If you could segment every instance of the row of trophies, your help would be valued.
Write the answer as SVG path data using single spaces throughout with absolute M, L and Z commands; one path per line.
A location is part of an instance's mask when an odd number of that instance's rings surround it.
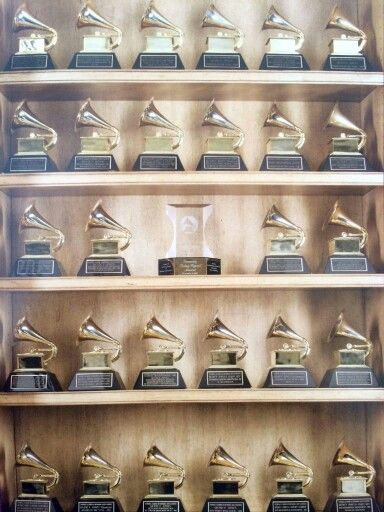
M 71 379 L 68 391 L 103 391 L 125 389 L 119 374 L 111 366 L 121 356 L 122 343 L 105 332 L 88 316 L 80 326 L 76 342 L 93 344 L 92 349 L 82 353 L 82 366 Z M 337 346 L 344 343 L 338 350 L 338 367 L 326 371 L 320 387 L 333 388 L 379 388 L 379 382 L 373 370 L 365 362 L 372 351 L 373 343 L 369 338 L 361 334 L 348 324 L 341 312 L 329 335 L 328 341 Z M 49 362 L 57 356 L 57 348 L 55 344 L 43 336 L 24 317 L 16 323 L 14 334 L 15 341 L 31 343 L 33 347 L 29 352 L 17 354 L 17 367 L 9 376 L 4 387 L 5 392 L 23 392 L 34 391 L 45 392 L 62 390 L 57 377 L 46 369 Z M 311 388 L 316 386 L 315 381 L 303 362 L 310 352 L 310 344 L 308 340 L 296 332 L 278 314 L 269 330 L 266 338 L 269 343 L 279 341 L 280 347 L 272 352 L 272 364 L 264 384 L 263 388 Z M 144 328 L 141 340 L 161 343 L 156 349 L 150 348 L 147 352 L 147 367 L 141 370 L 133 389 L 147 390 L 160 389 L 185 389 L 186 385 L 180 371 L 174 364 L 182 358 L 186 349 L 184 341 L 165 328 L 156 318 L 152 317 Z M 198 388 L 211 389 L 251 388 L 246 372 L 237 363 L 247 355 L 248 343 L 226 326 L 216 315 L 205 335 L 204 341 L 219 341 L 222 345 L 210 351 L 211 365 L 204 372 Z
M 168 70 L 185 69 L 177 50 L 182 46 L 184 36 L 183 31 L 159 12 L 151 0 L 141 20 L 141 29 L 147 29 L 145 50 L 139 54 L 133 65 L 133 69 L 153 69 Z M 88 1 L 78 15 L 77 28 L 96 27 L 109 32 L 98 31 L 83 36 L 83 49 L 74 55 L 69 65 L 69 69 L 119 69 L 120 65 L 114 51 L 122 42 L 123 35 L 121 30 L 94 10 Z M 207 37 L 207 50 L 201 55 L 196 69 L 213 70 L 235 70 L 248 69 L 240 51 L 244 41 L 244 32 L 210 4 L 202 20 L 202 27 L 217 30 Z M 40 31 L 19 38 L 19 50 L 8 60 L 6 71 L 44 70 L 55 67 L 49 52 L 56 44 L 58 40 L 57 31 L 38 20 L 23 6 L 16 11 L 13 21 L 13 31 Z M 266 52 L 260 65 L 261 70 L 308 70 L 309 66 L 305 58 L 301 53 L 305 38 L 304 33 L 282 16 L 271 5 L 261 29 L 274 31 L 266 42 Z M 324 65 L 324 70 L 335 71 L 370 71 L 372 67 L 362 52 L 367 43 L 367 34 L 342 15 L 336 5 L 325 28 L 345 31 L 340 36 L 331 38 L 329 54 Z
M 173 225 L 174 237 L 166 258 L 158 259 L 158 275 L 221 275 L 221 259 L 215 257 L 206 243 L 205 227 L 212 210 L 212 205 L 204 204 L 168 204 L 165 210 Z M 128 228 L 124 227 L 109 215 L 98 201 L 90 213 L 85 230 L 102 229 L 106 231 L 105 235 L 92 239 L 92 254 L 83 261 L 78 276 L 126 276 L 130 274 L 127 264 L 120 252 L 129 246 L 132 235 Z M 63 245 L 65 238 L 63 232 L 49 223 L 38 211 L 33 202 L 24 212 L 19 224 L 19 230 L 30 230 L 47 231 L 50 235 L 43 235 L 24 241 L 24 255 L 16 261 L 14 275 L 18 277 L 44 277 L 61 276 L 63 272 L 60 264 L 53 254 Z M 374 268 L 363 251 L 368 241 L 368 231 L 348 217 L 337 200 L 322 226 L 324 230 L 326 226 L 340 226 L 355 232 L 343 232 L 329 241 L 329 254 L 323 273 L 338 274 L 354 274 L 375 273 Z M 298 274 L 311 273 L 306 260 L 299 252 L 305 241 L 306 237 L 303 229 L 289 220 L 273 205 L 268 211 L 261 228 L 276 228 L 280 230 L 275 238 L 271 238 L 269 252 L 262 262 L 259 273 L 264 274 Z
M 43 123 L 30 109 L 24 100 L 15 110 L 11 126 L 12 131 L 30 129 L 24 136 L 17 138 L 17 152 L 10 157 L 6 166 L 6 172 L 17 173 L 57 171 L 57 167 L 48 152 L 57 145 L 58 135 L 53 128 Z M 120 131 L 97 114 L 88 99 L 81 107 L 76 117 L 75 130 L 85 129 L 87 134 L 80 137 L 80 152 L 73 156 L 68 167 L 68 171 L 115 171 L 119 170 L 111 151 L 120 143 Z M 153 134 L 145 137 L 145 148 L 143 153 L 138 156 L 133 167 L 133 171 L 183 171 L 184 168 L 176 151 L 183 141 L 184 133 L 182 129 L 169 120 L 160 112 L 152 99 L 141 115 L 139 126 L 156 130 Z M 208 136 L 205 142 L 206 149 L 197 166 L 197 171 L 246 171 L 247 167 L 237 150 L 244 144 L 245 132 L 226 117 L 212 99 L 202 121 L 202 126 L 218 129 L 216 133 Z M 309 166 L 299 150 L 305 145 L 306 135 L 302 128 L 290 121 L 280 110 L 277 105 L 273 103 L 264 122 L 264 127 L 279 128 L 279 132 L 268 140 L 266 153 L 259 171 L 310 171 Z M 320 171 L 373 171 L 372 166 L 362 152 L 367 142 L 366 132 L 347 118 L 341 111 L 339 105 L 335 104 L 324 126 L 341 131 L 330 140 L 330 153 L 320 166 Z
M 338 447 L 332 462 L 332 467 L 341 466 L 348 470 L 348 474 L 337 477 L 337 492 L 330 496 L 323 512 L 342 512 L 346 511 L 379 512 L 380 507 L 377 501 L 369 494 L 368 489 L 375 481 L 376 471 L 374 467 L 356 455 L 342 442 Z M 282 466 L 287 472 L 276 479 L 276 493 L 268 504 L 267 512 L 283 512 L 288 510 L 298 512 L 314 512 L 314 508 L 304 489 L 312 484 L 314 477 L 313 469 L 301 461 L 280 442 L 270 458 L 269 466 Z M 148 480 L 148 492 L 139 505 L 137 512 L 186 512 L 183 503 L 174 492 L 182 486 L 186 476 L 184 468 L 167 457 L 154 444 L 148 451 L 144 459 L 143 466 L 157 470 L 157 478 Z M 21 479 L 21 493 L 11 505 L 8 512 L 26 512 L 48 510 L 52 512 L 64 512 L 56 497 L 50 497 L 49 493 L 59 482 L 59 472 L 40 458 L 26 443 L 16 455 L 16 465 L 31 467 L 40 472 L 29 479 Z M 235 460 L 220 444 L 213 452 L 207 466 L 219 467 L 223 477 L 212 479 L 212 493 L 207 499 L 203 507 L 202 512 L 251 512 L 246 501 L 239 492 L 246 486 L 250 477 L 249 469 Z M 122 478 L 122 471 L 99 455 L 92 447 L 88 445 L 81 458 L 79 466 L 99 471 L 90 479 L 83 480 L 83 494 L 76 503 L 73 512 L 124 512 L 118 499 L 111 495 L 112 490 L 120 485 Z

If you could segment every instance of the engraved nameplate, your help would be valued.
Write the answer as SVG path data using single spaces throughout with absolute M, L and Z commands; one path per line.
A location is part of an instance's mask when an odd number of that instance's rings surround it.
M 366 258 L 356 257 L 357 258 L 352 257 L 348 257 L 342 258 L 344 257 L 332 258 L 331 256 L 330 260 L 331 268 L 332 272 L 367 272 L 368 270 L 367 262 Z
M 44 276 L 45 275 L 49 276 L 54 274 L 55 263 L 53 259 L 26 258 L 18 260 L 17 265 L 16 274 L 18 277 L 27 276 L 40 275 Z
M 288 258 L 280 257 L 266 257 L 267 271 L 269 273 L 298 273 L 304 271 L 303 264 L 303 259 L 300 257 L 292 257 Z
M 115 512 L 115 503 L 112 501 L 88 501 L 84 502 L 79 502 L 78 505 L 77 511 L 80 512 Z
M 212 370 L 211 370 L 207 370 L 207 386 L 229 386 L 227 385 L 234 386 L 243 386 L 244 382 L 243 376 L 243 372 L 239 370 L 239 371 Z
M 179 501 L 153 500 L 143 500 L 142 505 L 142 512 L 179 512 L 180 505 Z
M 236 155 L 221 155 L 209 156 L 205 155 L 203 159 L 203 166 L 205 170 L 237 170 L 241 169 L 240 157 Z
M 24 373 L 19 375 L 11 375 L 10 389 L 15 390 L 32 391 L 42 389 L 47 389 L 48 379 L 47 375 L 42 375 L 26 374 Z
M 47 171 L 47 167 L 48 161 L 47 157 L 44 156 L 40 157 L 25 157 L 21 158 L 17 157 L 11 157 L 9 167 L 10 172 L 42 172 Z
M 113 373 L 98 372 L 100 373 L 93 372 L 85 373 L 87 372 L 76 373 L 76 388 L 78 389 L 87 388 L 85 389 L 94 388 L 112 388 L 113 384 Z
M 209 501 L 208 504 L 207 508 L 207 512 L 244 512 L 244 504 L 243 502 L 233 501 L 224 501 L 220 502 L 216 501 Z
M 303 69 L 303 60 L 301 55 L 289 55 L 277 54 L 275 55 L 266 55 L 266 63 L 267 69 L 277 69 L 281 68 L 286 69 Z
M 288 157 L 280 156 L 266 156 L 266 164 L 267 170 L 283 170 L 302 171 L 304 167 L 303 166 L 303 160 L 301 156 L 294 157 L 292 156 Z
M 76 57 L 75 68 L 113 68 L 113 64 L 114 56 L 111 54 L 89 54 L 86 53 L 82 54 L 78 54 Z
M 371 372 L 367 371 L 362 372 L 356 371 L 342 372 L 344 371 L 336 371 L 336 384 L 339 386 L 351 387 L 360 386 L 372 386 L 372 376 Z
M 122 274 L 123 268 L 123 261 L 120 259 L 107 259 L 105 258 L 89 259 L 89 257 L 86 261 L 85 270 L 85 274 Z
M 344 498 L 336 499 L 336 508 L 337 512 L 373 512 L 373 502 L 372 498 L 366 498 Z
M 366 160 L 364 156 L 359 157 L 355 156 L 356 157 L 340 156 L 332 156 L 329 158 L 330 164 L 330 171 L 341 171 L 345 170 L 358 171 L 363 171 L 367 170 L 366 165 Z
M 177 55 L 169 54 L 171 55 L 163 54 L 142 54 L 140 57 L 139 65 L 141 69 L 177 69 Z
M 239 54 L 203 54 L 203 67 L 208 69 L 210 68 L 215 69 L 219 68 L 236 69 L 241 69 L 241 60 Z
M 89 156 L 83 155 L 76 155 L 74 163 L 74 171 L 89 170 L 112 170 L 112 157 L 109 155 L 93 155 Z
M 271 386 L 291 386 L 293 387 L 298 386 L 308 386 L 308 375 L 306 371 L 300 370 L 295 371 L 273 370 L 271 373 Z
M 163 388 L 172 387 L 179 387 L 179 373 L 170 371 L 165 372 L 147 371 L 142 372 L 142 384 L 141 382 L 143 388 L 148 387 L 165 387 Z
M 11 62 L 11 70 L 36 69 L 46 69 L 48 66 L 48 55 L 44 54 L 39 55 L 13 55 Z
M 366 71 L 366 59 L 362 56 L 357 56 L 353 57 L 347 56 L 330 56 L 329 61 L 331 70 L 348 71 Z
M 281 500 L 276 500 L 272 502 L 272 512 L 309 512 L 309 501 Z
M 177 156 L 169 156 L 155 155 L 157 156 L 141 155 L 140 160 L 139 166 L 140 170 L 177 170 Z

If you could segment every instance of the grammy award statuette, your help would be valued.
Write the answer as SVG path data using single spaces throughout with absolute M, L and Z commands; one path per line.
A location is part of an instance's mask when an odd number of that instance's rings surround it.
M 328 342 L 334 344 L 338 341 L 344 341 L 344 348 L 337 350 L 338 354 L 339 363 L 337 367 L 327 371 L 321 383 L 321 387 L 334 388 L 372 388 L 379 387 L 378 379 L 371 368 L 366 363 L 367 357 L 371 354 L 373 345 L 372 341 L 358 332 L 346 321 L 344 313 L 341 312 L 328 337 Z
M 293 223 L 289 220 L 273 205 L 268 212 L 263 222 L 262 229 L 272 227 L 277 227 L 288 232 L 280 231 L 276 238 L 271 239 L 269 255 L 264 258 L 259 274 L 285 274 L 308 273 L 310 272 L 304 257 L 298 254 L 298 250 L 301 248 L 305 241 L 305 234 L 303 229 Z
M 208 389 L 215 388 L 229 389 L 232 388 L 251 388 L 250 383 L 243 369 L 237 366 L 237 362 L 245 357 L 248 347 L 246 341 L 240 337 L 223 324 L 217 315 L 209 327 L 205 337 L 205 341 L 218 340 L 222 341 L 220 348 L 211 351 L 211 366 L 205 371 L 198 388 Z
M 213 136 L 209 136 L 206 140 L 206 153 L 202 155 L 197 168 L 198 171 L 223 171 L 228 170 L 232 171 L 236 170 L 243 171 L 247 170 L 242 158 L 237 152 L 237 149 L 241 147 L 244 141 L 244 132 L 221 113 L 216 105 L 215 100 L 212 100 L 204 117 L 202 126 L 213 126 L 221 129 Z M 230 131 L 228 133 L 224 132 L 220 130 Z
M 146 47 L 144 51 L 139 54 L 133 66 L 134 69 L 184 69 L 184 66 L 176 50 L 180 48 L 182 44 L 184 35 L 182 30 L 160 13 L 155 6 L 153 0 L 151 0 L 141 20 L 141 29 L 156 29 L 146 36 Z
M 92 254 L 84 260 L 78 274 L 80 276 L 106 276 L 108 275 L 121 276 L 131 275 L 124 257 L 120 256 L 120 252 L 128 248 L 132 237 L 131 232 L 112 218 L 104 209 L 101 200 L 96 203 L 89 216 L 85 231 L 96 229 L 103 229 L 117 234 L 105 234 L 104 236 L 92 239 Z
M 111 363 L 116 361 L 120 357 L 122 349 L 120 341 L 116 340 L 100 328 L 89 315 L 80 326 L 77 341 L 80 343 L 91 342 L 96 343 L 90 351 L 82 353 L 82 367 L 76 373 L 72 379 L 68 389 L 70 391 L 103 391 L 124 389 L 124 386 L 118 373 L 111 368 Z M 102 348 L 104 343 L 109 348 Z
M 17 9 L 13 19 L 12 31 L 15 33 L 22 31 L 30 30 L 34 31 L 29 35 L 24 35 L 18 39 L 18 51 L 11 56 L 6 66 L 5 71 L 46 70 L 56 68 L 48 51 L 53 49 L 57 42 L 57 34 L 56 30 L 48 26 L 37 19 L 30 13 L 24 4 Z
M 177 337 L 160 324 L 156 317 L 152 317 L 147 324 L 141 336 L 141 341 L 150 340 L 154 340 L 162 342 L 158 349 L 151 349 L 147 351 L 147 359 L 148 363 L 146 368 L 140 372 L 133 389 L 185 389 L 186 385 L 179 369 L 174 366 L 174 363 L 180 360 L 183 356 L 185 352 L 185 346 L 184 341 Z M 173 344 L 168 346 L 163 343 L 168 343 Z

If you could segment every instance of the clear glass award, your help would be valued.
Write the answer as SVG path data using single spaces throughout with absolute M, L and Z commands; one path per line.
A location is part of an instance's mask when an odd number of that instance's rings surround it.
M 271 5 L 262 28 L 264 30 L 278 30 L 279 32 L 275 35 L 270 37 L 267 41 L 267 51 L 263 58 L 259 69 L 266 70 L 308 70 L 309 66 L 300 51 L 304 43 L 304 33 L 279 14 L 275 8 Z M 291 34 L 287 35 L 281 32 L 290 32 Z
M 56 68 L 49 53 L 57 43 L 57 33 L 55 29 L 48 26 L 33 16 L 23 3 L 17 10 L 13 18 L 12 31 L 15 33 L 22 31 L 32 31 L 31 34 L 19 37 L 18 42 L 18 51 L 11 56 L 6 66 L 5 71 L 47 70 Z
M 211 351 L 211 365 L 204 373 L 200 383 L 199 388 L 207 389 L 214 388 L 220 388 L 224 389 L 233 388 L 250 388 L 251 386 L 244 369 L 238 367 L 237 363 L 245 357 L 247 352 L 248 346 L 245 340 L 232 331 L 216 316 L 206 332 L 205 340 L 220 340 L 222 343 L 220 347 Z
M 154 0 L 151 0 L 141 20 L 141 29 L 154 29 L 146 37 L 146 46 L 144 51 L 139 54 L 133 66 L 134 69 L 184 69 L 184 66 L 176 50 L 180 48 L 182 44 L 184 35 L 182 30 L 158 11 L 154 4 Z
M 206 243 L 205 226 L 212 212 L 212 205 L 206 204 L 167 204 L 166 211 L 168 216 L 172 222 L 173 226 L 174 235 L 172 244 L 167 254 L 166 258 L 160 259 L 158 265 L 158 271 L 159 275 L 217 275 L 221 273 L 221 260 L 214 257 Z
M 262 229 L 272 227 L 276 227 L 283 230 L 279 232 L 276 238 L 271 239 L 269 254 L 264 259 L 260 270 L 260 274 L 286 274 L 309 273 L 309 269 L 304 257 L 298 254 L 298 250 L 301 248 L 305 241 L 305 234 L 303 229 L 293 223 L 289 220 L 273 205 L 267 213 L 262 225 Z
M 344 347 L 337 350 L 338 356 L 338 367 L 327 370 L 320 387 L 343 388 L 370 388 L 379 386 L 378 380 L 372 369 L 366 364 L 366 360 L 372 351 L 373 344 L 371 340 L 358 332 L 354 328 L 350 326 L 346 320 L 343 312 L 341 312 L 328 337 L 328 341 L 333 345 L 340 341 L 344 341 Z
M 206 152 L 202 155 L 197 168 L 198 171 L 223 171 L 227 170 L 232 171 L 236 170 L 243 171 L 247 170 L 242 158 L 237 152 L 244 142 L 244 132 L 221 113 L 216 105 L 215 100 L 212 100 L 208 108 L 203 120 L 202 126 L 212 126 L 221 129 L 213 136 L 209 136 L 206 140 Z

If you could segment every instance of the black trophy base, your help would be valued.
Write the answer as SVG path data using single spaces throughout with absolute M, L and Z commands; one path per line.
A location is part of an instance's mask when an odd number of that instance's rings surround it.
M 364 495 L 357 496 L 339 497 L 334 495 L 329 498 L 325 507 L 324 512 L 381 512 L 381 509 L 377 501 L 372 497 L 368 495 L 364 496 Z
M 186 385 L 180 371 L 175 368 L 161 368 L 154 367 L 152 368 L 147 368 L 141 371 L 135 383 L 134 389 L 146 390 L 145 389 L 151 390 L 168 389 L 186 389 Z
M 200 257 L 175 257 L 173 258 L 166 258 L 158 260 L 158 274 L 161 275 L 221 275 L 221 260 L 216 258 Z
M 139 54 L 133 65 L 133 69 L 137 69 L 160 70 L 170 70 L 185 69 L 180 56 L 176 53 L 146 53 L 144 52 Z
M 339 155 L 335 156 L 329 155 L 328 156 L 321 165 L 320 171 L 331 172 L 363 172 L 365 171 L 372 172 L 375 170 L 364 155 Z
M 68 387 L 68 391 L 97 391 L 120 390 L 125 389 L 124 385 L 119 374 L 113 370 L 84 370 L 76 372 Z
M 379 387 L 379 382 L 372 369 L 368 367 L 337 367 L 339 368 L 329 369 L 324 376 L 320 385 L 320 387 L 327 388 L 374 388 Z
M 244 370 L 240 368 L 231 368 L 225 367 L 219 368 L 215 367 L 206 369 L 200 382 L 199 387 L 201 389 L 221 389 L 244 388 L 250 388 L 251 385 Z
M 57 171 L 57 167 L 53 160 L 47 155 L 28 155 L 22 156 L 16 155 L 9 158 L 6 165 L 5 170 L 6 173 L 25 173 L 48 172 L 52 172 Z
M 244 499 L 235 497 L 230 497 L 223 495 L 223 497 L 212 497 L 206 500 L 202 512 L 249 512 L 249 508 L 246 501 Z
M 269 53 L 265 54 L 260 65 L 259 69 L 262 70 L 309 70 L 309 67 L 303 55 L 299 54 L 275 54 Z
M 131 276 L 126 262 L 124 258 L 120 257 L 89 257 L 85 258 L 77 275 L 80 276 Z
M 197 171 L 247 171 L 247 168 L 241 156 L 240 155 L 224 154 L 216 154 L 210 153 L 208 154 L 203 154 L 200 159 L 197 167 Z
M 316 512 L 311 502 L 307 497 L 300 495 L 296 497 L 276 497 L 272 498 L 270 502 L 268 507 L 267 512 Z
M 82 52 L 77 52 L 73 57 L 69 65 L 69 69 L 120 69 L 120 65 L 115 54 L 113 53 Z
M 178 155 L 174 154 L 158 154 L 144 153 L 139 155 L 133 167 L 133 171 L 142 171 L 146 172 L 159 171 L 184 171 L 184 168 L 180 159 Z
M 324 70 L 331 71 L 372 71 L 372 68 L 366 57 L 363 55 L 328 55 L 328 56 L 323 67 Z
M 118 171 L 117 165 L 113 155 L 109 154 L 104 155 L 96 154 L 76 154 L 72 159 L 68 167 L 68 171 L 77 172 L 85 172 L 108 171 Z
M 109 497 L 102 498 L 96 495 L 95 497 L 80 498 L 76 503 L 75 507 L 73 508 L 73 512 L 123 512 L 123 509 L 120 503 L 117 499 Z
M 8 392 L 46 392 L 63 391 L 57 378 L 53 373 L 43 370 L 25 370 L 27 371 L 19 372 L 15 371 L 10 374 L 4 386 L 3 391 Z
M 241 54 L 237 53 L 207 53 L 202 54 L 198 62 L 196 69 L 213 70 L 247 70 L 248 68 Z
M 310 273 L 309 268 L 303 256 L 282 256 L 266 256 L 264 259 L 259 274 L 306 274 Z
M 55 69 L 55 66 L 50 55 L 46 53 L 42 53 L 40 54 L 15 54 L 11 56 L 4 70 L 5 71 L 17 71 L 48 70 Z
M 148 497 L 143 499 L 138 507 L 137 512 L 185 512 L 184 507 L 180 499 L 177 498 L 172 495 L 166 496 Z
M 310 170 L 307 162 L 303 156 L 299 155 L 289 155 L 269 154 L 264 156 L 260 169 L 260 171 L 308 171 Z
M 11 506 L 9 507 L 8 512 L 63 512 L 63 509 L 56 498 L 44 497 L 21 497 L 16 499 L 15 499 Z
M 22 257 L 24 258 L 19 258 L 16 262 L 14 273 L 14 276 L 19 277 L 58 277 L 63 275 L 60 263 L 56 259 L 52 258 L 36 257 Z
M 375 273 L 375 270 L 371 264 L 366 256 L 347 256 L 336 255 L 328 257 L 324 272 L 326 274 L 350 274 L 371 273 Z
M 266 388 L 313 388 L 317 386 L 310 372 L 304 367 L 278 367 L 278 366 L 270 369 L 263 387 Z

